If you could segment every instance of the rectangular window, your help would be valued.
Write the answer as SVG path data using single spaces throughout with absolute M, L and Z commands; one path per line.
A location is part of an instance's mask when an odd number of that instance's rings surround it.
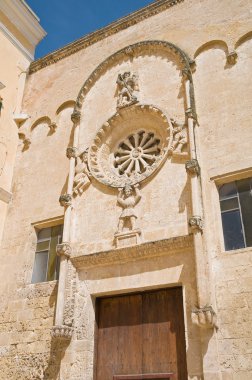
M 59 278 L 59 258 L 56 253 L 56 245 L 62 242 L 62 235 L 63 225 L 58 225 L 56 226 L 42 229 L 38 230 L 37 235 L 37 244 L 34 263 L 32 278 L 32 283 L 36 283 L 55 280 Z
M 252 246 L 252 178 L 245 179 L 225 184 L 219 187 L 219 195 L 223 230 L 225 247 L 225 251 L 238 249 Z

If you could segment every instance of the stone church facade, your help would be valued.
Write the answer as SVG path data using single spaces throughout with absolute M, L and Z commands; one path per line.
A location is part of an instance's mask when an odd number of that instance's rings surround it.
M 251 234 L 252 208 L 251 98 L 252 30 L 248 1 L 186 0 L 161 0 L 30 64 L 21 111 L 30 116 L 19 128 L 23 137 L 18 147 L 12 185 L 12 200 L 9 205 L 1 245 L 0 379 L 107 380 L 167 379 L 172 380 L 197 379 L 248 380 L 252 378 L 252 238 Z

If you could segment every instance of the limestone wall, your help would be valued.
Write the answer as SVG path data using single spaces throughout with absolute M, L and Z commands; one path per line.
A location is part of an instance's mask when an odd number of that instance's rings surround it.
M 251 96 L 249 69 L 251 65 L 251 45 L 250 34 L 243 38 L 251 29 L 247 5 L 247 1 L 200 1 L 186 0 L 166 10 L 131 26 L 30 75 L 27 81 L 22 110 L 32 116 L 22 127 L 22 131 L 32 144 L 26 148 L 20 140 L 16 162 L 13 185 L 13 200 L 9 208 L 3 241 L 0 284 L 3 331 L 0 335 L 1 378 L 24 379 L 70 379 L 74 380 L 91 379 L 93 375 L 94 341 L 94 301 L 96 296 L 167 286 L 182 285 L 184 289 L 188 371 L 190 379 L 200 379 L 204 370 L 206 379 L 249 379 L 251 375 L 251 316 L 251 249 L 245 249 L 238 252 L 224 252 L 218 197 L 216 185 L 231 171 L 234 178 L 241 178 L 243 169 L 251 168 L 250 141 L 251 137 L 249 100 Z M 65 153 L 67 147 L 73 144 L 73 124 L 70 119 L 76 97 L 82 85 L 96 67 L 107 57 L 123 47 L 145 40 L 165 40 L 176 44 L 196 60 L 196 70 L 193 76 L 199 124 L 196 139 L 202 175 L 204 221 L 204 254 L 209 264 L 211 300 L 218 317 L 219 331 L 209 333 L 207 345 L 200 347 L 200 330 L 191 323 L 191 308 L 197 304 L 195 265 L 192 247 L 176 252 L 129 262 L 77 268 L 77 286 L 74 315 L 75 332 L 70 346 L 55 346 L 48 333 L 54 322 L 54 312 L 56 283 L 30 285 L 36 241 L 34 223 L 63 216 L 63 209 L 58 202 L 59 196 L 65 193 L 69 166 Z M 128 58 L 115 64 L 95 81 L 83 104 L 79 145 L 88 146 L 103 123 L 116 111 L 116 75 L 129 69 L 139 75 L 139 98 L 142 103 L 153 103 L 162 109 L 167 116 L 183 121 L 185 106 L 185 95 L 176 61 L 151 53 L 132 61 Z M 167 160 L 160 170 L 142 186 L 142 198 L 137 207 L 139 215 L 138 224 L 142 230 L 144 241 L 172 238 L 189 234 L 188 218 L 191 214 L 191 190 L 183 159 L 171 162 Z M 76 199 L 72 222 L 72 239 L 80 253 L 85 255 L 111 249 L 120 211 L 116 201 L 116 191 L 95 183 Z M 237 63 L 227 60 L 229 53 L 236 48 L 238 54 Z

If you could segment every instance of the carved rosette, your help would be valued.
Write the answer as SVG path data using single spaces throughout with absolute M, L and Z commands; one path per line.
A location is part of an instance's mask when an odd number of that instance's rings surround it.
M 57 325 L 52 327 L 51 334 L 52 338 L 57 339 L 66 340 L 70 340 L 72 337 L 73 332 L 73 328 L 69 326 L 63 325 Z
M 193 174 L 200 175 L 200 167 L 197 159 L 194 159 L 186 161 L 185 166 L 186 170 L 188 173 Z
M 170 122 L 161 110 L 154 106 L 146 105 L 131 105 L 130 107 L 122 108 L 101 127 L 89 149 L 88 158 L 88 166 L 93 177 L 100 182 L 109 186 L 118 188 L 123 187 L 127 184 L 134 185 L 143 181 L 155 172 L 160 166 L 167 156 L 170 136 Z
M 191 314 L 192 322 L 198 326 L 202 328 L 217 328 L 217 316 L 215 312 L 212 307 L 213 306 L 206 306 L 202 308 L 195 308 L 193 309 Z
M 189 219 L 189 224 L 192 229 L 192 230 L 199 231 L 197 230 L 202 231 L 203 229 L 203 222 L 201 217 L 199 216 L 194 216 Z
M 78 149 L 75 147 L 68 147 L 66 150 L 66 154 L 67 158 L 76 158 L 78 154 Z
M 72 195 L 70 194 L 63 194 L 65 195 L 61 195 L 59 199 L 59 201 L 61 205 L 61 206 L 66 207 L 71 206 L 72 202 Z
M 71 246 L 68 242 L 64 242 L 62 243 L 57 245 L 56 250 L 58 256 L 66 256 L 68 259 L 71 255 Z

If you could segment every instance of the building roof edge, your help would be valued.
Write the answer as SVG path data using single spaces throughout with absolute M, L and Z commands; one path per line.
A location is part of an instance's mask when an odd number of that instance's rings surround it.
M 119 19 L 102 28 L 95 31 L 68 44 L 61 48 L 56 50 L 37 60 L 31 63 L 30 68 L 30 74 L 35 72 L 45 67 L 55 63 L 60 60 L 73 54 L 111 35 L 115 34 L 120 31 L 138 23 L 163 11 L 179 3 L 184 2 L 184 0 L 158 0 L 145 7 Z

